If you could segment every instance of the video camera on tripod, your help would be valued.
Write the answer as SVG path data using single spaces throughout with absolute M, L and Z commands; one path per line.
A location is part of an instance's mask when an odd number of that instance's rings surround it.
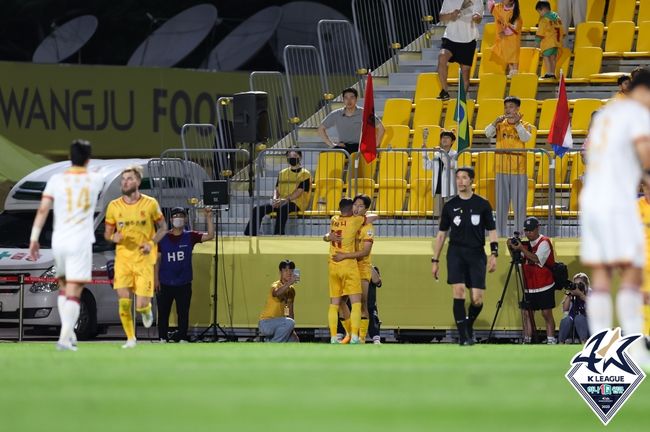
M 514 247 L 518 247 L 521 242 L 521 238 L 520 237 L 521 233 L 517 231 L 514 231 L 513 236 L 507 240 L 508 249 L 514 262 L 519 264 L 523 262 L 523 257 L 521 251 L 517 249 L 514 249 Z

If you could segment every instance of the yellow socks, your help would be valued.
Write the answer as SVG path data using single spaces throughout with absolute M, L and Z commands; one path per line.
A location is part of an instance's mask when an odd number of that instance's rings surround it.
M 361 318 L 360 324 L 359 335 L 360 341 L 361 343 L 365 343 L 369 325 L 369 319 L 367 318 Z
M 133 318 L 131 312 L 132 299 L 127 298 L 119 298 L 119 313 L 121 322 L 126 335 L 128 340 L 135 340 L 135 332 Z
M 346 334 L 351 334 L 351 321 L 349 317 L 348 319 L 342 320 L 341 321 L 344 328 L 346 332 Z
M 352 307 L 350 319 L 351 321 L 351 334 L 353 337 L 359 335 L 360 324 L 361 318 L 361 305 L 360 301 L 355 303 L 352 303 Z
M 151 313 L 152 307 L 151 303 L 148 304 L 148 305 L 143 308 L 136 308 L 136 311 L 141 314 L 144 315 Z
M 338 305 L 329 304 L 328 313 L 328 323 L 330 331 L 331 337 L 335 338 L 337 333 L 338 315 Z

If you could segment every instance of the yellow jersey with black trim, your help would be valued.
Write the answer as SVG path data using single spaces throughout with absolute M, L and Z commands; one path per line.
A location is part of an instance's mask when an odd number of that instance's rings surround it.
M 646 242 L 646 258 L 645 271 L 650 273 L 650 205 L 645 197 L 641 197 L 638 201 L 639 213 L 644 227 L 644 231 Z
M 140 198 L 133 204 L 126 203 L 122 197 L 115 199 L 109 203 L 106 213 L 106 224 L 115 227 L 116 231 L 122 234 L 123 238 L 116 246 L 116 261 L 122 261 L 155 263 L 157 256 L 157 245 L 153 244 L 151 251 L 147 256 L 142 253 L 141 245 L 146 242 L 151 242 L 156 232 L 156 225 L 163 217 L 157 200 L 145 194 L 140 194 Z
M 357 236 L 356 250 L 359 251 L 363 249 L 365 244 L 369 242 L 373 244 L 374 238 L 374 231 L 372 223 L 365 223 L 360 229 Z M 371 254 L 359 259 L 358 261 L 360 265 L 371 265 Z
M 526 153 L 522 152 L 514 152 L 512 153 L 497 153 L 495 156 L 495 170 L 497 173 L 510 174 L 526 174 Z M 527 146 L 520 138 L 515 124 L 511 124 L 505 119 L 496 125 L 496 149 L 523 149 Z M 522 125 L 526 130 L 530 131 L 530 124 L 521 120 Z
M 560 17 L 554 12 L 550 12 L 540 18 L 538 25 L 538 29 L 535 36 L 540 40 L 540 49 L 543 53 L 547 50 L 553 48 L 561 48 L 563 43 L 564 33 L 564 28 Z
M 276 187 L 280 198 L 285 198 L 293 193 L 296 189 L 300 188 L 303 189 L 303 193 L 293 201 L 300 210 L 306 210 L 309 202 L 311 187 L 311 173 L 303 167 L 297 170 L 290 168 L 286 168 L 279 172 Z
M 343 239 L 339 242 L 330 242 L 330 259 L 339 252 L 348 253 L 354 252 L 356 248 L 358 232 L 365 223 L 366 219 L 365 216 L 344 216 L 336 215 L 331 218 L 330 231 Z

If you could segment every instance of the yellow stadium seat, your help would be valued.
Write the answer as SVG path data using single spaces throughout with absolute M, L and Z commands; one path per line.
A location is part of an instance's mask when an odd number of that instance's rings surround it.
M 384 126 L 391 125 L 402 125 L 409 126 L 412 107 L 411 100 L 402 98 L 390 98 L 392 99 L 387 99 L 384 108 L 382 122 Z
M 505 93 L 506 81 L 506 76 L 502 74 L 485 74 L 481 76 L 476 99 L 479 105 L 483 99 L 503 98 Z
M 388 151 L 379 153 L 379 174 L 378 183 L 382 183 L 382 180 L 391 179 L 406 179 L 408 160 L 408 153 L 403 151 Z
M 380 144 L 380 148 L 399 148 L 401 149 L 409 147 L 410 130 L 408 126 L 400 125 L 385 125 L 385 131 Z
M 417 105 L 421 99 L 428 98 L 436 98 L 439 94 L 442 88 L 440 82 L 439 78 L 438 73 L 420 73 L 417 78 L 414 99 L 415 104 Z
M 591 117 L 593 112 L 601 108 L 603 103 L 600 99 L 591 99 L 586 98 L 584 99 L 577 99 L 573 107 L 573 112 L 571 118 L 571 123 L 572 133 L 575 135 L 586 135 L 591 121 Z
M 637 36 L 636 48 L 634 52 L 626 52 L 624 57 L 643 57 L 650 56 L 650 21 L 647 21 L 639 23 L 639 28 Z
M 601 47 L 581 47 L 575 49 L 575 55 L 571 74 L 571 78 L 567 79 L 567 83 L 578 82 L 588 82 L 591 75 L 600 73 L 603 53 Z
M 493 152 L 482 151 L 477 153 L 476 154 L 476 159 L 474 167 L 476 176 L 476 180 L 477 179 L 495 178 L 495 153 Z
M 588 46 L 589 47 L 601 47 L 604 33 L 604 24 L 601 22 L 582 22 L 577 26 L 575 42 L 574 43 L 574 49 L 576 48 Z
M 508 95 L 518 97 L 521 99 L 536 99 L 538 84 L 538 77 L 536 73 L 518 73 L 512 77 Z
M 525 148 L 535 148 L 536 144 L 537 133 L 537 129 L 533 123 L 530 124 L 531 128 L 530 132 L 531 134 L 531 138 L 525 144 Z
M 549 131 L 556 109 L 557 105 L 557 99 L 544 99 L 542 103 L 539 121 L 538 126 L 538 135 L 547 135 Z
M 637 17 L 637 23 L 639 26 L 642 22 L 646 21 L 650 21 L 650 3 L 647 1 L 641 0 L 639 6 Z
M 577 218 L 579 215 L 579 197 L 582 187 L 582 180 L 576 179 L 571 182 L 570 188 L 570 192 L 568 210 L 556 210 L 556 216 L 563 218 Z
M 350 182 L 350 188 L 347 195 L 351 197 L 361 194 L 365 194 L 372 198 L 374 196 L 375 184 L 373 179 L 369 178 L 360 178 L 356 179 L 352 178 Z
M 350 174 L 351 178 L 369 178 L 374 179 L 375 177 L 378 161 L 376 157 L 371 163 L 367 163 L 364 157 L 359 153 L 353 153 L 350 158 L 351 163 L 350 170 Z
M 523 120 L 535 126 L 537 117 L 538 105 L 538 101 L 533 98 L 521 98 L 521 102 L 520 111 Z M 516 94 L 512 94 L 510 95 L 519 96 Z
M 407 184 L 406 180 L 397 178 L 389 178 L 380 180 L 378 198 L 376 202 L 375 210 L 380 216 L 393 215 L 403 210 L 405 198 L 406 198 Z
M 457 130 L 457 124 L 454 118 L 454 114 L 456 110 L 456 99 L 450 99 L 447 104 L 443 126 L 447 131 L 452 129 Z M 473 116 L 475 104 L 473 100 L 467 100 L 468 121 L 471 126 L 473 120 Z
M 440 143 L 440 135 L 442 128 L 437 125 L 428 125 L 424 124 L 422 125 L 418 125 L 414 131 L 413 139 L 412 148 L 417 149 L 421 148 L 423 141 L 423 131 L 425 128 L 428 129 L 428 138 L 426 143 L 427 148 L 434 148 L 439 147 Z
M 408 214 L 412 216 L 421 216 L 432 215 L 434 206 L 433 204 L 432 185 L 431 178 L 421 178 L 410 182 L 411 187 L 408 202 Z
M 497 118 L 504 113 L 504 104 L 503 99 L 485 99 L 480 102 L 476 118 L 475 129 L 479 134 L 484 133 L 485 128 Z
M 565 182 L 568 180 L 570 158 L 567 153 L 562 157 L 555 156 L 552 152 L 550 156 L 555 158 L 555 189 L 567 189 L 571 186 Z M 550 172 L 549 159 L 546 154 L 536 153 L 535 156 L 537 170 L 535 178 L 536 184 L 538 188 L 546 188 L 550 187 L 549 176 Z
M 476 152 L 470 152 L 466 151 L 459 154 L 458 153 L 457 162 L 457 166 L 460 167 L 470 167 L 474 168 L 476 159 Z
M 614 21 L 608 26 L 608 30 L 604 53 L 602 54 L 606 57 L 623 57 L 625 52 L 631 51 L 635 33 L 635 26 L 633 21 Z
M 607 0 L 588 0 L 587 3 L 587 10 L 586 21 L 595 21 L 602 22 L 604 17 L 605 8 L 605 4 Z
M 571 170 L 569 180 L 572 184 L 576 179 L 580 179 L 584 174 L 585 168 L 582 156 L 582 152 L 578 151 L 576 152 L 572 152 L 568 153 L 569 158 L 571 166 Z
M 317 216 L 322 216 L 333 215 L 338 209 L 338 204 L 342 197 L 343 187 L 343 181 L 339 178 L 321 178 L 316 181 L 313 191 L 312 209 L 304 212 L 306 215 Z
M 519 1 L 520 6 L 520 10 L 523 23 L 524 31 L 532 27 L 537 27 L 540 18 L 538 13 L 535 8 L 536 1 L 530 0 L 526 0 L 522 1 Z M 557 6 L 556 8 L 557 0 L 550 0 L 552 10 L 557 11 Z
M 606 23 L 608 26 L 611 22 L 618 21 L 633 21 L 636 7 L 636 0 L 609 0 L 609 3 L 607 11 Z
M 478 74 L 480 79 L 486 74 L 505 74 L 505 65 L 497 62 L 492 59 L 492 48 L 486 48 L 483 52 L 480 63 L 479 68 Z
M 334 178 L 342 179 L 344 168 L 346 161 L 346 157 L 343 153 L 337 152 L 321 152 L 319 154 L 316 171 L 314 175 L 314 181 L 316 182 L 321 179 Z
M 483 178 L 475 180 L 475 193 L 488 200 L 493 209 L 497 208 L 496 207 L 496 197 L 495 182 L 495 178 L 491 177 L 492 178 Z
M 457 83 L 459 76 L 459 70 L 460 64 L 453 62 L 455 63 L 448 63 L 448 83 Z M 477 63 L 478 63 L 477 58 L 477 51 L 475 51 L 472 65 L 470 69 L 470 80 L 474 76 Z
M 571 50 L 567 49 L 568 48 L 563 48 L 559 54 L 556 65 L 555 72 L 554 70 L 555 76 L 559 78 L 561 70 L 565 77 L 568 75 L 571 57 Z M 541 75 L 543 76 L 547 73 L 546 68 L 542 61 Z
M 482 37 L 481 41 L 480 50 L 481 54 L 487 48 L 492 48 L 495 42 L 496 36 L 496 24 L 493 22 L 489 23 L 486 23 L 483 29 Z
M 539 67 L 540 59 L 540 49 L 535 47 L 520 47 L 520 53 L 518 69 L 518 73 L 521 74 L 531 73 L 537 75 Z
M 422 98 L 424 99 L 419 99 L 416 105 L 413 118 L 413 129 L 416 129 L 418 126 L 423 125 L 439 124 L 443 108 L 443 100 L 432 98 Z
M 432 171 L 426 169 L 425 163 L 423 159 L 425 152 L 421 151 L 412 151 L 411 154 L 411 160 L 410 181 L 411 183 L 419 179 L 423 179 L 428 178 L 430 181 L 432 176 Z M 437 153 L 429 151 L 426 153 L 429 159 L 433 159 Z

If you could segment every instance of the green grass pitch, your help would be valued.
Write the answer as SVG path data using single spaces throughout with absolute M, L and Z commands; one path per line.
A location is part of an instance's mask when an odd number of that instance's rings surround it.
M 121 350 L 118 343 L 81 343 L 79 352 L 56 352 L 53 343 L 0 344 L 0 430 L 5 431 L 144 431 L 149 432 L 170 431 L 277 431 L 336 432 L 344 430 L 369 431 L 592 431 L 605 429 L 564 377 L 571 357 L 579 350 L 579 346 L 521 346 L 505 345 L 462 347 L 451 345 L 397 345 L 331 346 L 327 344 L 156 344 L 141 342 L 135 350 Z M 650 384 L 646 380 L 606 428 L 615 431 L 647 431 L 650 417 Z

